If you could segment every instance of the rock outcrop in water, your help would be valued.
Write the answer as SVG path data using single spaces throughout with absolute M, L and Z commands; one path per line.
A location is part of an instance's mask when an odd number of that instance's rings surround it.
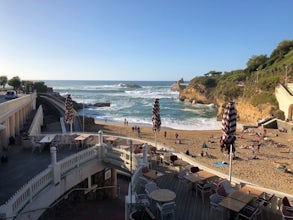
M 180 80 L 176 82 L 171 85 L 171 91 L 178 91 L 178 92 L 186 88 L 186 85 L 184 85 L 184 81 L 182 77 Z
M 120 84 L 120 87 L 127 88 L 141 88 L 141 86 L 136 84 Z

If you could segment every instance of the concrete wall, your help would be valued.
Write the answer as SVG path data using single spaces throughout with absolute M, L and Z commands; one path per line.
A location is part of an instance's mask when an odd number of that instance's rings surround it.
M 23 126 L 23 125 L 31 111 L 32 110 L 36 108 L 36 95 L 37 94 L 33 93 L 32 94 L 26 95 L 20 97 L 0 104 L 0 124 L 2 128 L 0 131 L 0 152 L 2 152 L 3 148 L 7 148 L 9 141 L 9 137 L 13 136 L 14 137 L 20 134 L 20 131 Z
M 293 103 L 293 96 L 289 93 L 288 92 L 282 85 L 280 85 L 276 87 L 275 91 L 275 95 L 277 100 L 279 104 L 279 109 L 283 111 L 286 119 L 289 119 L 289 121 L 292 121 L 292 117 Z M 293 86 L 290 84 L 288 84 L 289 87 Z
M 40 105 L 36 113 L 32 123 L 28 132 L 29 136 L 32 136 L 37 135 L 41 133 L 41 127 L 43 124 L 43 109 L 41 105 Z

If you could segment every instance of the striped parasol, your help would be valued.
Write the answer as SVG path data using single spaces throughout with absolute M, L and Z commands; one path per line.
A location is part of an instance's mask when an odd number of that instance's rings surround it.
M 229 179 L 231 183 L 232 173 L 232 155 L 235 151 L 235 148 L 234 143 L 236 139 L 235 135 L 236 131 L 236 117 L 237 115 L 234 102 L 228 102 L 225 107 L 222 120 L 222 127 L 223 135 L 221 139 L 221 147 L 222 153 L 224 150 L 227 151 L 230 156 L 229 176 Z
M 226 104 L 223 115 L 222 122 L 222 126 L 223 135 L 221 139 L 221 145 L 222 151 L 224 150 L 228 151 L 229 154 L 230 152 L 230 144 L 232 144 L 233 146 L 233 152 L 235 151 L 234 147 L 234 142 L 236 138 L 235 136 L 236 128 L 236 116 L 237 116 L 234 102 L 230 102 Z
M 70 129 L 72 133 L 72 124 L 75 116 L 74 112 L 72 99 L 70 94 L 68 94 L 65 100 L 65 122 L 69 124 L 70 124 Z
M 157 133 L 158 132 L 160 131 L 161 125 L 160 109 L 159 100 L 157 97 L 154 102 L 152 113 L 152 118 L 153 132 Z
M 161 126 L 161 122 L 160 109 L 159 100 L 160 99 L 156 98 L 155 99 L 152 112 L 152 125 L 153 125 L 152 127 L 153 131 L 155 134 L 155 147 L 157 147 L 157 134 L 160 130 Z

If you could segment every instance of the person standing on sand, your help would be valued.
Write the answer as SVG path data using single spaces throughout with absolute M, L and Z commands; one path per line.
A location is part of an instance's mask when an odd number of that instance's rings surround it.
M 165 131 L 164 131 L 164 136 L 165 140 L 167 136 L 167 132 Z

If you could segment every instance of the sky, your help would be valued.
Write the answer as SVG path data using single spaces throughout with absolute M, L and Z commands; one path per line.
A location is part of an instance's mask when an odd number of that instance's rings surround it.
M 219 71 L 223 72 L 246 68 L 247 61 L 254 55 L 265 55 L 269 56 L 282 40 L 293 40 L 293 30 L 292 26 L 293 16 L 293 0 L 248 0 L 242 1 L 226 0 L 56 0 L 0 0 L 0 76 L 6 75 L 9 79 L 17 75 L 23 80 L 125 80 L 176 81 L 183 78 L 186 82 L 197 76 L 201 76 L 210 71 Z

